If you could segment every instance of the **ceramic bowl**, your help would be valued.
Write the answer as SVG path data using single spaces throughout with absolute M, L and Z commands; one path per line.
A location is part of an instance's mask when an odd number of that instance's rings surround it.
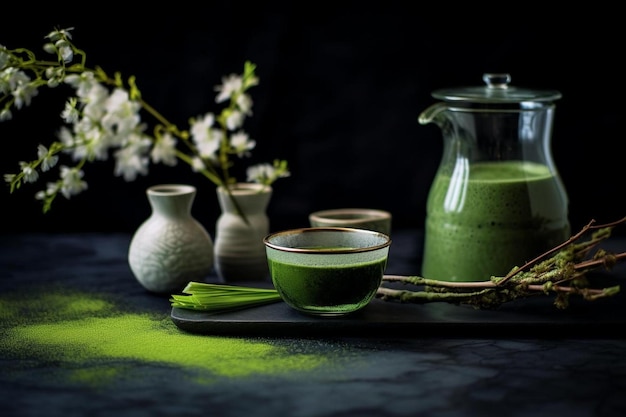
M 365 208 L 338 208 L 318 211 L 314 212 L 309 215 L 309 222 L 311 227 L 344 227 L 357 228 L 377 231 L 385 234 L 390 235 L 391 229 L 392 216 L 390 212 L 384 210 Z
M 340 316 L 355 312 L 366 306 L 375 296 L 377 289 L 381 284 L 388 257 L 388 253 L 391 240 L 387 234 L 361 229 L 329 227 L 314 227 L 286 230 L 265 236 L 264 241 L 272 282 L 286 304 L 294 309 L 306 314 L 320 316 Z

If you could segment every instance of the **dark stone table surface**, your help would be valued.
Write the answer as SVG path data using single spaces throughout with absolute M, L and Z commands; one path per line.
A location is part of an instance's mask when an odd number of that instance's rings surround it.
M 464 326 L 465 306 L 445 305 L 447 317 L 455 317 L 454 326 L 446 327 L 446 319 L 432 319 L 442 304 L 393 306 L 431 319 L 422 328 L 418 319 L 409 327 L 369 333 L 313 332 L 307 336 L 306 330 L 284 334 L 193 334 L 178 327 L 172 320 L 169 296 L 147 293 L 134 278 L 127 262 L 130 234 L 16 234 L 0 236 L 0 396 L 2 416 L 295 416 L 299 417 L 328 416 L 626 416 L 626 363 L 625 310 L 623 297 L 572 304 L 571 311 L 556 310 L 549 298 L 504 307 L 498 327 L 476 328 L 481 312 L 468 312 L 468 326 Z M 388 274 L 417 274 L 419 265 L 420 232 L 413 230 L 394 231 Z M 607 279 L 619 281 L 626 278 L 626 272 L 621 264 L 607 275 Z M 626 251 L 626 240 L 608 240 L 605 245 L 613 251 Z M 493 323 L 498 312 L 485 312 L 485 322 Z

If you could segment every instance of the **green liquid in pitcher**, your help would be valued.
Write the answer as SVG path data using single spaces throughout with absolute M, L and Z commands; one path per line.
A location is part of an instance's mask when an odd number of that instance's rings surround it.
M 520 266 L 569 238 L 570 227 L 567 215 L 567 198 L 559 182 L 545 165 L 518 161 L 498 161 L 470 164 L 468 177 L 460 179 L 439 172 L 436 176 L 428 197 L 424 254 L 422 275 L 427 278 L 448 281 L 477 281 L 486 280 L 493 276 L 505 276 L 514 266 Z

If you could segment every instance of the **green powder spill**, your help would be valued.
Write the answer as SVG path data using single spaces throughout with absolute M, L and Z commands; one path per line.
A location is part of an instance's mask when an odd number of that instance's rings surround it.
M 291 351 L 288 347 L 250 339 L 197 335 L 183 332 L 175 326 L 169 317 L 153 314 L 143 314 L 124 311 L 115 303 L 93 294 L 56 289 L 32 294 L 26 299 L 4 293 L 0 299 L 0 352 L 7 352 L 12 356 L 31 360 L 58 361 L 75 368 L 74 379 L 87 382 L 115 378 L 117 373 L 124 370 L 119 361 L 146 362 L 187 368 L 191 371 L 205 370 L 215 377 L 243 377 L 256 374 L 271 375 L 310 371 L 328 363 L 329 359 L 323 355 Z M 113 367 L 103 366 L 101 361 L 117 361 Z M 89 368 L 80 366 L 89 363 Z

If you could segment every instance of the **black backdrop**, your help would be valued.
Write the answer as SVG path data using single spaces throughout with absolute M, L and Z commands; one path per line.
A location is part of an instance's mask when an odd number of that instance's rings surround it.
M 441 156 L 442 140 L 438 127 L 418 125 L 418 114 L 435 101 L 429 94 L 436 88 L 482 84 L 483 72 L 509 72 L 516 86 L 560 90 L 564 97 L 558 101 L 553 136 L 553 156 L 570 196 L 570 219 L 575 230 L 594 218 L 601 223 L 626 216 L 622 200 L 624 173 L 623 143 L 624 40 L 618 11 L 607 9 L 572 9 L 549 12 L 525 2 L 496 9 L 480 8 L 460 10 L 451 4 L 420 10 L 419 4 L 386 2 L 301 3 L 274 8 L 271 2 L 241 3 L 208 1 L 199 6 L 170 3 L 168 9 L 133 12 L 104 3 L 102 12 L 48 11 L 34 16 L 5 12 L 0 29 L 0 44 L 40 51 L 44 36 L 54 27 L 74 27 L 74 42 L 86 51 L 89 65 L 136 76 L 144 98 L 180 127 L 187 127 L 187 118 L 218 110 L 213 89 L 224 74 L 241 72 L 245 59 L 257 63 L 260 85 L 251 90 L 254 114 L 243 127 L 258 143 L 250 163 L 280 158 L 289 160 L 293 176 L 276 182 L 269 212 L 273 230 L 307 225 L 307 213 L 317 209 L 357 206 L 387 209 L 394 215 L 394 228 L 421 228 L 424 221 L 426 196 Z M 7 187 L 0 194 L 0 231 L 134 231 L 150 212 L 144 189 L 153 184 L 181 182 L 199 187 L 192 214 L 212 233 L 219 212 L 213 184 L 181 165 L 175 169 L 152 167 L 149 175 L 129 184 L 114 175 L 111 161 L 87 168 L 88 191 L 67 201 L 60 197 L 45 216 L 33 195 L 44 183 L 28 185 L 10 195 Z M 30 107 L 14 113 L 14 120 L 0 123 L 0 167 L 3 174 L 18 170 L 18 161 L 34 159 L 37 143 L 49 143 L 59 126 L 65 97 L 48 89 L 37 96 Z

